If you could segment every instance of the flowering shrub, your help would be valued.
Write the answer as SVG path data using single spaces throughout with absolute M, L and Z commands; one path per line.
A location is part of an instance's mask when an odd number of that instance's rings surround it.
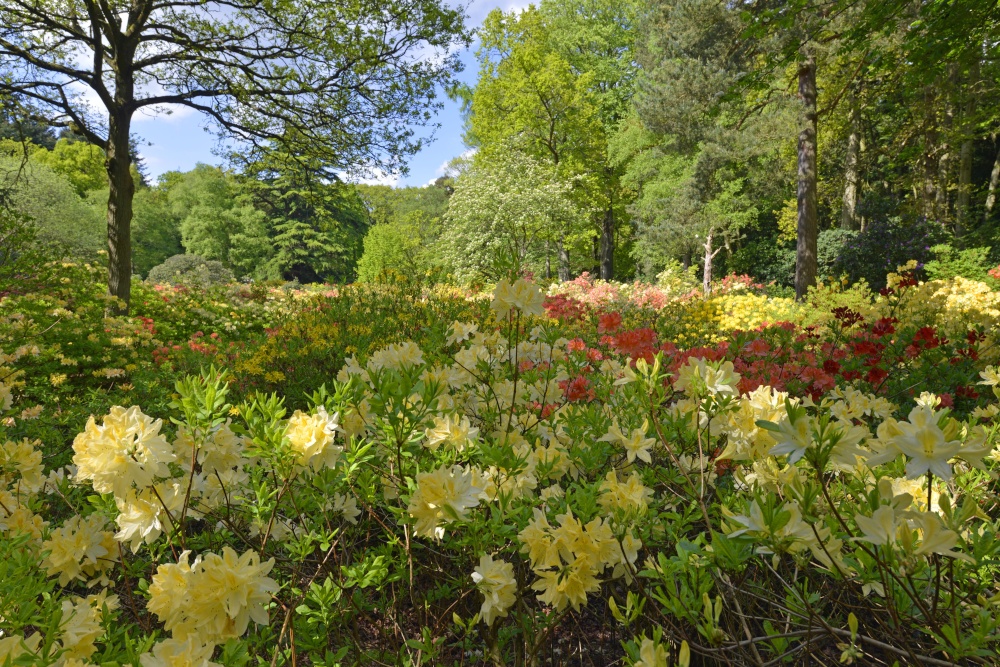
M 995 331 L 977 327 L 960 336 L 905 316 L 911 279 L 904 277 L 874 306 L 896 314 L 873 317 L 843 307 L 814 329 L 784 322 L 732 333 L 705 346 L 725 325 L 718 324 L 691 345 L 664 337 L 672 323 L 632 327 L 627 313 L 597 311 L 569 327 L 547 317 L 544 295 L 525 279 L 500 281 L 490 303 L 404 292 L 394 285 L 313 300 L 233 353 L 233 374 L 211 368 L 176 379 L 161 404 L 110 404 L 76 423 L 67 466 L 47 453 L 53 444 L 17 436 L 34 359 L 31 347 L 9 348 L 0 362 L 0 660 L 25 665 L 54 665 L 435 664 L 532 664 L 585 659 L 634 665 L 826 663 L 989 664 L 1000 648 L 997 620 L 1000 513 L 995 502 L 1000 371 L 982 362 Z M 255 390 L 245 367 L 263 348 L 262 371 L 284 363 L 296 382 L 316 382 L 302 398 Z M 739 290 L 703 302 L 741 305 L 762 322 L 785 305 Z M 317 366 L 327 354 L 338 367 L 310 375 L 295 365 Z M 184 360 L 172 355 L 147 369 L 166 373 Z M 207 362 L 229 354 L 214 341 L 215 351 L 199 352 Z M 329 327 L 308 340 L 299 333 L 315 323 Z

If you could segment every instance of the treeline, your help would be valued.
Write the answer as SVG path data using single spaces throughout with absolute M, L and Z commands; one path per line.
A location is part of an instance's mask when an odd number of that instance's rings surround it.
M 802 292 L 818 278 L 846 275 L 879 288 L 887 272 L 911 258 L 947 273 L 981 278 L 1000 261 L 998 187 L 1000 179 L 1000 5 L 986 0 L 829 0 L 755 0 L 736 4 L 707 0 L 542 0 L 522 11 L 490 13 L 478 33 L 478 81 L 472 87 L 452 86 L 449 93 L 464 105 L 467 155 L 452 162 L 449 176 L 424 189 L 352 186 L 330 176 L 330 158 L 279 149 L 255 150 L 251 161 L 226 170 L 205 166 L 146 183 L 136 170 L 131 266 L 143 275 L 172 255 L 186 253 L 217 261 L 237 277 L 309 281 L 373 280 L 399 273 L 424 279 L 491 280 L 517 264 L 544 278 L 565 279 L 587 270 L 606 279 L 655 278 L 665 270 L 695 267 L 708 289 L 713 278 L 732 271 Z M 101 149 L 20 120 L 0 127 L 2 172 L 18 176 L 17 208 L 38 221 L 43 239 L 89 253 L 103 247 L 108 217 L 107 169 Z
M 462 92 L 467 112 L 467 142 L 478 150 L 458 182 L 444 233 L 453 246 L 448 259 L 458 273 L 490 273 L 489 260 L 501 244 L 543 274 L 565 277 L 587 269 L 605 278 L 653 277 L 676 262 L 698 265 L 706 281 L 729 270 L 785 285 L 806 286 L 818 276 L 845 273 L 877 285 L 887 272 L 906 259 L 961 265 L 966 272 L 982 273 L 999 259 L 994 249 L 1000 214 L 996 202 L 999 172 L 998 5 L 984 0 L 831 2 L 773 1 L 722 3 L 715 0 L 544 0 L 522 12 L 492 12 L 480 32 L 479 83 Z
M 170 171 L 151 182 L 142 172 L 141 161 L 132 170 L 136 185 L 132 224 L 132 263 L 135 274 L 169 276 L 204 261 L 220 263 L 225 277 L 306 282 L 351 282 L 359 275 L 372 281 L 383 272 L 385 262 L 403 267 L 423 259 L 410 252 L 412 241 L 431 234 L 445 211 L 449 191 L 445 179 L 433 187 L 417 188 L 357 185 L 321 179 L 302 159 L 270 151 L 265 158 L 243 166 L 239 171 L 201 164 L 186 172 Z M 0 177 L 11 198 L 12 209 L 33 224 L 37 243 L 65 256 L 94 261 L 106 248 L 108 187 L 104 152 L 67 132 L 60 136 L 44 126 L 11 122 L 0 124 Z M 414 225 L 419 232 L 389 242 L 384 251 L 362 261 L 365 236 L 374 225 L 380 231 L 367 243 L 378 250 L 378 237 L 395 224 L 402 230 Z

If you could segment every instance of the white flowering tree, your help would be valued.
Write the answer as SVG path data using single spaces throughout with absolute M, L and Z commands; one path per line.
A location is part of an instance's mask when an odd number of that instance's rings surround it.
M 588 240 L 587 214 L 571 197 L 577 182 L 560 178 L 553 168 L 521 152 L 511 150 L 500 154 L 494 152 L 488 159 L 478 156 L 470 169 L 460 177 L 445 217 L 446 228 L 441 243 L 445 261 L 458 277 L 466 280 L 476 277 L 498 278 L 496 259 L 500 253 L 515 257 L 523 266 L 530 266 L 549 275 L 552 259 L 549 252 L 556 252 L 556 240 L 563 235 L 570 243 Z

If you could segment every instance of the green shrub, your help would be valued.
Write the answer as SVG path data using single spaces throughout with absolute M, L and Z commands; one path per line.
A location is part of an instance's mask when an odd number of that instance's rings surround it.
M 234 281 L 233 273 L 220 262 L 215 260 L 207 260 L 197 255 L 180 254 L 170 257 L 161 264 L 150 269 L 147 279 L 150 283 L 191 284 L 205 286 L 224 284 Z
M 946 279 L 960 276 L 969 279 L 985 282 L 996 288 L 1000 283 L 988 275 L 988 271 L 995 265 L 990 259 L 991 247 L 975 247 L 958 250 L 947 244 L 937 244 L 930 249 L 935 258 L 925 263 L 924 270 L 929 279 Z

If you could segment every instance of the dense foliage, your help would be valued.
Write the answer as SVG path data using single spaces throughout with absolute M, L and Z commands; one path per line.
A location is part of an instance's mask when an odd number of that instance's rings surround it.
M 803 664 L 826 662 L 982 664 L 996 655 L 996 488 L 996 327 L 1000 319 L 1000 294 L 962 277 L 920 283 L 910 262 L 879 296 L 860 288 L 819 287 L 805 303 L 767 295 L 747 277 L 728 276 L 703 297 L 697 279 L 674 267 L 656 285 L 579 279 L 542 292 L 528 281 L 510 276 L 482 295 L 399 280 L 370 286 L 285 290 L 261 285 L 138 285 L 133 316 L 108 318 L 99 267 L 53 262 L 0 297 L 3 509 L 0 514 L 1 655 L 21 665 L 241 665 L 260 662 L 329 664 L 634 664 L 751 664 L 757 658 Z

